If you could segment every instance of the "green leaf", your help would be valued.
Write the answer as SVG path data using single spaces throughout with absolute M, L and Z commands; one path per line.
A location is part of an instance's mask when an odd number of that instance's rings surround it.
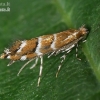
M 0 60 L 0 100 L 100 100 L 100 48 L 99 44 L 100 40 L 100 28 L 98 28 L 100 23 L 99 18 L 100 20 L 100 8 L 99 10 L 100 1 L 98 0 L 42 0 L 31 0 L 27 1 L 27 0 L 22 1 L 18 0 L 10 0 L 10 12 L 0 12 L 0 53 L 2 53 L 4 49 L 10 46 L 11 46 L 12 42 L 13 42 L 20 39 L 20 40 L 31 39 L 31 38 L 40 36 L 45 34 L 51 34 L 72 28 L 76 28 L 76 29 L 80 28 L 84 23 L 89 31 L 89 32 L 86 43 L 79 43 L 78 53 L 78 57 L 82 59 L 80 62 L 75 56 L 76 52 L 75 53 L 75 48 L 66 56 L 66 60 L 65 60 L 59 73 L 58 78 L 55 77 L 62 53 L 56 56 L 52 56 L 51 58 L 47 59 L 47 55 L 44 56 L 43 71 L 41 82 L 39 87 L 37 87 L 37 83 L 40 63 L 40 61 L 35 68 L 31 70 L 29 69 L 30 67 L 34 62 L 30 63 L 21 73 L 19 77 L 16 76 L 18 72 L 18 71 L 25 62 L 18 61 L 9 67 L 6 67 L 8 62 L 10 61 L 6 60 Z M 9 2 L 6 0 L 1 0 L 0 3 L 4 3 Z M 6 8 L 6 6 L 1 6 L 0 4 L 0 8 Z

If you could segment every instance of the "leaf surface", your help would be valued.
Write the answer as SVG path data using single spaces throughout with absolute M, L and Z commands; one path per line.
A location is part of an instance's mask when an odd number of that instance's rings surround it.
M 11 46 L 12 42 L 13 42 L 20 39 L 20 40 L 31 39 L 31 38 L 40 36 L 45 34 L 51 34 L 72 28 L 78 29 L 79 28 L 84 24 L 85 24 L 89 32 L 86 43 L 79 43 L 78 53 L 78 57 L 82 59 L 80 62 L 75 56 L 76 52 L 75 53 L 75 48 L 66 56 L 66 60 L 65 60 L 59 73 L 58 78 L 55 77 L 56 72 L 60 62 L 60 58 L 62 55 L 62 53 L 56 56 L 52 56 L 51 58 L 47 59 L 47 55 L 44 56 L 43 71 L 41 82 L 39 87 L 37 87 L 37 83 L 40 63 L 40 61 L 34 69 L 30 70 L 29 68 L 34 62 L 30 63 L 22 72 L 19 77 L 16 76 L 18 72 L 18 71 L 25 62 L 18 61 L 9 67 L 6 67 L 8 62 L 10 61 L 6 60 L 0 60 L 0 99 L 3 100 L 99 100 L 100 98 L 100 44 L 99 46 L 100 38 L 100 28 L 98 28 L 100 23 L 99 18 L 100 20 L 100 1 L 98 0 L 42 0 L 31 0 L 27 1 L 27 0 L 22 1 L 14 0 L 10 0 L 10 12 L 0 12 L 0 52 L 1 54 L 6 46 L 6 48 L 10 46 Z M 3 2 L 9 2 L 5 0 L 3 0 L 0 1 Z M 0 8 L 4 7 L 5 9 L 5 6 L 0 6 Z

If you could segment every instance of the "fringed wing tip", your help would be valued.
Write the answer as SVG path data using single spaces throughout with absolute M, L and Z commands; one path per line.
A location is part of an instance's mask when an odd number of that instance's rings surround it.
M 5 58 L 5 54 L 4 53 L 0 55 L 0 59 L 4 59 Z

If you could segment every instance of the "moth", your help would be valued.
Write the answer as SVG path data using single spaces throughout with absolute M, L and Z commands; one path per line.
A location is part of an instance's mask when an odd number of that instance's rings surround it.
M 86 37 L 87 33 L 88 33 L 87 29 L 83 26 L 81 27 L 77 30 L 78 29 L 71 29 L 57 33 L 49 35 L 45 35 L 30 39 L 31 40 L 25 40 L 21 41 L 19 40 L 14 43 L 13 44 L 10 48 L 5 48 L 4 52 L 1 54 L 0 59 L 9 59 L 11 60 L 9 64 L 6 66 L 9 66 L 13 64 L 15 62 L 19 60 L 24 61 L 24 60 L 28 60 L 21 68 L 18 73 L 17 76 L 22 71 L 24 67 L 34 60 L 35 60 L 35 63 L 29 68 L 32 69 L 37 65 L 38 61 L 40 57 L 40 63 L 41 61 L 40 67 L 39 76 L 37 85 L 39 86 L 42 73 L 43 65 L 43 56 L 46 54 L 48 54 L 48 58 L 49 58 L 53 55 L 56 55 L 60 53 L 60 52 L 64 52 L 64 56 L 63 54 L 61 58 L 60 65 L 58 67 L 58 72 L 57 70 L 56 76 L 57 78 L 57 76 L 62 64 L 66 57 L 66 54 L 70 52 L 74 46 L 75 47 L 78 43 L 79 41 Z

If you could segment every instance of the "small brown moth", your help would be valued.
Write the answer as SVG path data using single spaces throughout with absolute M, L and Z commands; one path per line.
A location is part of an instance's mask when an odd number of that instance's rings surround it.
M 61 65 L 65 59 L 66 55 L 66 53 L 69 53 L 74 46 L 75 48 L 75 45 L 77 45 L 79 41 L 83 39 L 87 34 L 87 30 L 83 25 L 82 27 L 78 29 L 80 30 L 72 29 L 68 30 L 54 34 L 48 35 L 44 35 L 39 37 L 33 38 L 29 40 L 20 41 L 20 40 L 15 42 L 9 49 L 7 48 L 3 51 L 5 52 L 1 54 L 0 58 L 3 59 L 9 59 L 11 60 L 9 64 L 6 66 L 9 66 L 15 62 L 19 60 L 23 61 L 25 60 L 29 60 L 29 61 L 25 63 L 19 71 L 18 76 L 19 74 L 25 66 L 35 59 L 35 63 L 29 68 L 31 69 L 35 67 L 40 57 L 41 60 L 39 76 L 38 81 L 38 86 L 39 86 L 42 73 L 43 65 L 43 55 L 48 54 L 48 58 L 52 56 L 52 55 L 56 55 L 61 52 L 65 52 L 64 56 L 63 54 L 61 58 L 61 60 L 62 58 L 61 63 L 58 67 L 58 72 L 57 70 L 56 76 L 56 78 L 61 67 Z

